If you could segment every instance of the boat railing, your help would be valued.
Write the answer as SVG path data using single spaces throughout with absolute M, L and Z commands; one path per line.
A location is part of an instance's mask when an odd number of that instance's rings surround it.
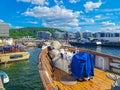
M 25 50 L 23 50 L 20 48 L 11 48 L 13 49 L 2 51 L 0 51 L 0 54 L 10 53 L 19 52 L 25 52 Z
M 43 50 L 42 51 L 39 57 L 38 64 L 39 72 L 42 77 L 41 78 L 43 82 L 44 86 L 45 89 L 46 87 L 46 90 L 52 90 L 54 88 L 52 84 L 53 81 L 52 76 L 53 72 L 52 74 L 52 67 L 51 67 L 49 63 L 48 65 L 49 62 L 47 56 L 46 52 L 47 53 L 48 52 L 47 48 Z
M 95 67 L 96 67 L 105 71 L 108 71 L 113 73 L 120 74 L 120 57 L 118 57 L 106 54 L 98 52 L 97 52 L 90 50 L 78 48 L 77 49 L 75 48 L 69 47 L 69 48 L 65 46 L 65 47 L 62 48 L 66 48 L 73 52 L 75 52 L 77 50 L 78 51 L 79 49 L 79 52 L 88 52 L 94 55 L 95 59 Z

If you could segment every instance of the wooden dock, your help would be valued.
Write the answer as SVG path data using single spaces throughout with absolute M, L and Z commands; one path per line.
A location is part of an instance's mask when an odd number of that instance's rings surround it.
M 0 77 L 0 90 L 5 90 L 5 88 L 4 88 L 1 76 Z

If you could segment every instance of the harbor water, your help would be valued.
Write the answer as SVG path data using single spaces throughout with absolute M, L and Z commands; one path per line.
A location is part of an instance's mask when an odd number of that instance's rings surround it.
M 36 48 L 28 48 L 29 53 L 30 51 L 30 56 L 29 60 L 19 62 L 8 64 L 6 68 L 5 67 L 4 65 L 0 66 L 0 70 L 3 71 L 5 71 L 8 75 L 10 79 L 10 81 L 6 84 L 5 85 L 6 90 L 44 90 L 42 84 L 42 82 L 41 82 L 38 70 L 38 55 L 40 54 L 41 50 L 41 49 L 34 47 Z M 120 48 L 112 47 L 87 47 L 89 46 L 85 47 L 86 46 L 82 47 L 84 46 L 80 47 L 81 48 L 92 50 L 99 52 L 100 52 L 112 55 L 119 57 L 120 57 Z
M 76 47 L 86 49 L 92 50 L 98 52 L 103 53 L 114 56 L 120 57 L 120 47 L 109 47 L 95 46 L 91 47 L 93 46 L 74 46 Z
M 42 85 L 42 81 L 41 83 L 40 78 L 38 70 L 38 55 L 40 54 L 41 50 L 37 48 L 28 48 L 29 53 L 30 51 L 30 56 L 29 60 L 17 62 L 9 64 L 8 64 L 6 68 L 5 67 L 4 65 L 0 66 L 0 70 L 3 71 L 4 71 L 8 74 L 10 81 L 6 84 L 4 84 L 4 85 L 6 89 L 7 90 L 44 90 Z

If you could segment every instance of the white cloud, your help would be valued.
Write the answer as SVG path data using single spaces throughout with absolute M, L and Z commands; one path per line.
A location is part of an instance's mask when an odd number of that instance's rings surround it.
M 98 10 L 101 12 L 119 12 L 120 10 L 120 8 L 116 8 L 114 9 L 104 9 Z
M 71 0 L 68 2 L 72 3 L 76 3 L 81 1 L 79 0 Z
M 101 15 L 96 15 L 95 17 L 96 19 L 100 19 L 101 17 Z
M 5 21 L 1 19 L 0 20 L 1 23 Z
M 22 26 L 14 26 L 14 28 L 18 29 L 21 28 L 25 28 Z
M 63 0 L 54 0 L 55 4 L 58 5 L 63 5 Z
M 99 30 L 104 31 L 109 31 L 116 32 L 120 32 L 120 26 L 114 26 L 110 27 L 103 27 Z
M 102 21 L 106 21 L 112 19 L 113 18 L 115 18 L 107 15 L 98 14 L 100 15 L 97 15 L 93 18 L 96 20 Z
M 102 25 L 105 26 L 115 26 L 115 23 L 107 21 L 106 22 L 102 22 Z
M 92 23 L 96 22 L 93 20 L 95 19 L 88 19 L 87 22 Z
M 38 24 L 38 22 L 34 21 L 29 21 L 28 23 L 34 24 Z
M 12 26 L 12 25 L 9 27 L 15 29 L 24 28 L 23 26 Z
M 4 20 L 0 19 L 0 23 L 7 24 L 10 26 L 12 25 L 10 23 L 6 23 Z
M 38 4 L 40 5 L 49 4 L 45 1 L 47 0 L 32 0 L 32 4 Z
M 85 32 L 92 32 L 89 30 L 85 30 Z
M 102 5 L 102 2 L 100 1 L 96 3 L 94 3 L 91 1 L 87 2 L 86 1 L 86 5 L 85 3 L 84 6 L 86 10 L 86 12 L 92 11 L 93 9 L 98 8 Z
M 81 27 L 74 27 L 73 30 L 78 31 L 82 30 L 81 29 Z
M 19 1 L 24 2 L 30 2 L 32 0 L 17 0 L 19 3 Z
M 48 5 L 48 4 L 47 0 L 17 0 L 18 2 L 22 1 L 20 2 L 26 2 L 39 5 Z
M 86 21 L 85 25 L 86 24 L 91 24 L 95 23 L 95 20 L 91 18 L 87 18 L 83 17 L 82 19 Z
M 26 16 L 32 16 L 36 18 L 42 19 L 42 25 L 46 27 L 62 28 L 63 27 L 77 27 L 79 26 L 79 22 L 78 18 L 80 14 L 80 12 L 74 12 L 71 10 L 57 6 L 51 7 L 51 8 L 43 6 L 37 6 L 32 9 L 28 9 L 24 14 Z

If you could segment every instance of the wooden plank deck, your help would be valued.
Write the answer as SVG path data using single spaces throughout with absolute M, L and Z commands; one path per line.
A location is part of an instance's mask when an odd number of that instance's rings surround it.
M 38 65 L 41 78 L 42 81 L 44 86 L 45 90 L 53 90 L 55 86 L 58 86 L 59 88 L 59 90 L 111 90 L 111 85 L 114 81 L 110 79 L 106 76 L 108 72 L 103 71 L 99 69 L 95 68 L 94 73 L 95 71 L 95 77 L 94 75 L 93 79 L 91 79 L 88 81 L 82 81 L 84 82 L 77 81 L 77 83 L 76 84 L 71 86 L 65 85 L 64 85 L 60 82 L 60 78 L 63 76 L 68 75 L 67 73 L 52 66 L 51 66 L 50 62 L 51 64 L 51 60 L 48 55 L 47 56 L 48 51 L 46 48 L 45 51 L 44 49 L 39 57 L 39 65 Z M 46 75 L 45 71 L 47 71 L 47 72 L 49 75 L 50 76 Z M 92 54 L 96 54 L 98 53 L 94 53 Z M 99 54 L 100 56 L 103 54 Z M 113 56 L 109 57 L 112 58 L 112 57 Z M 114 56 L 113 59 L 115 59 Z
M 106 78 L 106 74 L 109 72 L 105 72 L 96 68 L 95 69 L 95 77 L 94 75 L 93 79 L 91 79 L 88 81 L 81 81 L 83 82 L 78 81 L 77 84 L 70 86 L 63 85 L 60 81 L 60 78 L 65 75 L 68 75 L 66 73 L 58 69 L 55 69 L 54 75 L 56 78 L 54 80 L 54 85 L 57 85 L 60 89 L 61 90 L 111 90 L 111 85 L 114 81 L 110 79 L 107 77 Z

